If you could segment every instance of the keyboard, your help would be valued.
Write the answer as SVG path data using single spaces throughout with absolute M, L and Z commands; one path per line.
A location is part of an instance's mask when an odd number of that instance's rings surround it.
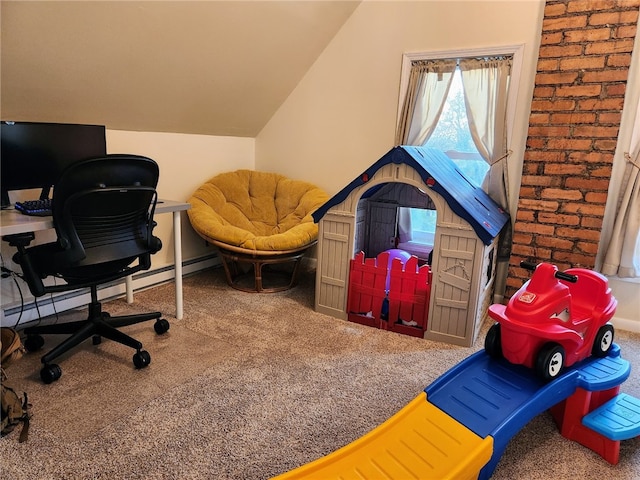
M 25 215 L 34 216 L 52 216 L 52 208 L 51 199 L 46 199 L 44 200 L 29 200 L 15 203 L 15 209 L 21 213 Z

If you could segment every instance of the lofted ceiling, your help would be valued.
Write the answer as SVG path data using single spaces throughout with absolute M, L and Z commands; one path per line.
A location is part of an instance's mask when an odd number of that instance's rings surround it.
M 1 44 L 0 111 L 3 120 L 13 120 L 103 124 L 109 129 L 255 137 L 294 88 L 358 5 L 360 1 L 98 1 L 3 1 L 0 5 Z

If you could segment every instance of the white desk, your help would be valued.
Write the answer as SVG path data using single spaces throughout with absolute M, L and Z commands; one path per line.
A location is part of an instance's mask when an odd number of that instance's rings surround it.
M 173 213 L 174 256 L 175 266 L 175 285 L 176 307 L 176 318 L 180 320 L 183 316 L 182 266 L 181 235 L 181 230 L 180 213 L 189 209 L 191 204 L 169 200 L 159 200 L 155 212 L 156 214 L 169 213 Z M 0 236 L 48 230 L 53 228 L 53 221 L 52 217 L 37 217 L 24 215 L 13 209 L 1 210 L 0 217 Z M 133 291 L 131 277 L 126 277 L 127 300 L 130 304 L 133 300 Z

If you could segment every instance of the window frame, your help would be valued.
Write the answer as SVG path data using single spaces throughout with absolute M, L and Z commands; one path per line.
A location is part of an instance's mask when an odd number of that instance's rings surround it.
M 403 54 L 396 123 L 396 131 L 400 123 L 403 105 L 406 97 L 412 62 L 422 60 L 448 59 L 469 58 L 489 56 L 512 55 L 511 79 L 508 93 L 507 116 L 507 145 L 511 145 L 518 95 L 520 72 L 521 74 L 524 51 L 524 44 L 511 45 L 438 51 L 407 52 Z

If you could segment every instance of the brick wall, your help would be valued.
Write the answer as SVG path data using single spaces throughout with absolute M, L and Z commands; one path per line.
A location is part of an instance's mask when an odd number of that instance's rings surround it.
M 561 269 L 580 266 L 593 269 L 598 248 L 614 153 L 616 146 L 632 49 L 637 26 L 640 0 L 583 0 L 567 1 L 547 0 L 545 8 L 539 55 L 515 225 L 506 296 L 511 296 L 530 276 L 530 272 L 518 267 L 521 260 L 554 262 Z

